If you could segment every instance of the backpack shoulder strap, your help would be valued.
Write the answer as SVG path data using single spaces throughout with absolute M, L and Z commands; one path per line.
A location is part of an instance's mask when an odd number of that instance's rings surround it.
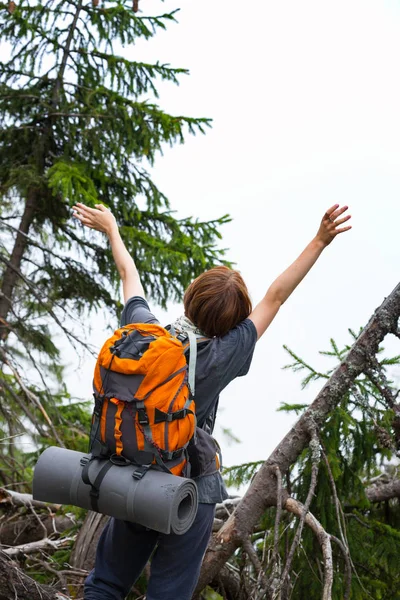
M 192 397 L 196 396 L 195 395 L 195 372 L 197 360 L 197 336 L 192 331 L 188 331 L 187 333 L 189 341 L 189 349 L 190 351 L 188 369 L 188 383 L 189 387 Z
M 188 330 L 182 333 L 177 334 L 173 324 L 167 325 L 165 329 L 171 333 L 175 337 L 184 345 L 184 353 L 189 349 L 188 374 L 188 384 L 191 395 L 191 397 L 195 397 L 195 375 L 197 359 L 197 345 L 202 342 L 208 341 L 211 339 L 199 334 L 195 333 L 192 331 Z

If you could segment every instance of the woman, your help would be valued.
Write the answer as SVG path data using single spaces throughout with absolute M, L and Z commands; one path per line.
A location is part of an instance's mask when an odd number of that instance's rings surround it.
M 350 215 L 342 216 L 348 207 L 336 204 L 325 212 L 316 236 L 295 261 L 271 285 L 263 298 L 253 310 L 246 286 L 239 273 L 226 267 L 217 267 L 204 273 L 191 283 L 184 295 L 184 315 L 174 323 L 175 329 L 185 331 L 190 329 L 209 338 L 206 342 L 199 344 L 196 369 L 196 413 L 198 425 L 203 430 L 212 434 L 220 392 L 235 378 L 247 374 L 256 342 L 268 328 L 283 304 L 309 271 L 324 250 L 338 234 L 350 230 L 351 226 L 339 227 L 350 219 Z M 164 534 L 130 523 L 112 519 L 106 525 L 98 544 L 95 567 L 85 582 L 85 600 L 123 600 L 152 555 L 151 570 L 146 600 L 190 600 L 197 582 L 203 557 L 210 537 L 214 515 L 215 504 L 224 500 L 227 494 L 219 471 L 211 466 L 196 479 L 199 497 L 199 508 L 193 525 L 185 535 Z M 122 281 L 125 305 L 121 319 L 121 326 L 130 323 L 159 323 L 147 305 L 137 269 L 120 236 L 116 222 L 111 212 L 102 205 L 98 205 L 93 209 L 79 203 L 74 208 L 74 215 L 83 225 L 105 233 L 109 238 L 115 262 Z

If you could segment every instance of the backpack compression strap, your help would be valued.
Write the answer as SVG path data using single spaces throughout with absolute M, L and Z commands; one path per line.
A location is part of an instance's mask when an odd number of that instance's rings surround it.
M 99 508 L 98 503 L 99 498 L 100 486 L 105 476 L 108 471 L 112 466 L 112 462 L 110 460 L 104 461 L 104 463 L 100 469 L 93 483 L 89 477 L 89 467 L 91 462 L 96 459 L 92 455 L 81 457 L 80 463 L 83 468 L 81 476 L 84 483 L 91 486 L 90 496 L 91 506 L 93 511 L 99 512 Z
M 170 460 L 181 453 L 185 452 L 189 442 L 183 448 L 178 451 L 168 453 L 152 446 L 154 446 L 152 433 L 145 407 L 144 401 L 136 403 L 138 411 L 138 419 L 139 425 L 143 428 L 143 432 L 145 437 L 145 448 L 153 454 L 156 461 L 163 471 L 170 473 L 170 471 L 164 464 L 163 459 Z M 189 407 L 193 399 L 195 391 L 195 373 L 197 358 L 197 339 L 199 336 L 188 330 L 187 335 L 189 342 L 190 354 L 188 368 L 188 378 L 189 396 L 183 409 L 175 413 L 175 418 L 181 418 L 185 416 L 187 412 L 190 412 Z M 161 420 L 159 414 L 157 421 Z M 173 416 L 171 414 L 171 420 L 174 420 Z M 195 423 L 196 425 L 196 417 L 194 414 Z M 165 421 L 170 419 L 161 419 Z M 183 413 L 178 415 L 178 413 Z

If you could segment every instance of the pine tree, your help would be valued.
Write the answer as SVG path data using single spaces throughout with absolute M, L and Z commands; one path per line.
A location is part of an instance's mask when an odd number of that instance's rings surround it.
M 152 17 L 134 11 L 131 0 L 96 1 L 86 0 L 50 0 L 44 3 L 22 0 L 15 3 L 0 3 L 0 40 L 4 53 L 11 57 L 0 66 L 0 235 L 0 356 L 2 367 L 0 378 L 0 437 L 10 440 L 0 470 L 0 485 L 25 480 L 17 463 L 30 464 L 19 451 L 13 435 L 36 433 L 40 439 L 79 448 L 84 447 L 88 413 L 84 404 L 65 405 L 69 395 L 62 381 L 60 358 L 61 333 L 79 352 L 80 343 L 89 346 L 83 324 L 94 311 L 105 307 L 110 313 L 110 323 L 121 308 L 118 297 L 119 280 L 106 242 L 97 235 L 89 236 L 71 217 L 71 206 L 80 201 L 92 206 L 101 201 L 114 212 L 128 249 L 136 261 L 147 295 L 164 307 L 168 299 L 179 299 L 191 278 L 214 265 L 224 263 L 224 251 L 218 247 L 220 226 L 229 220 L 227 216 L 205 223 L 193 218 L 175 219 L 168 200 L 149 175 L 149 168 L 165 144 L 183 143 L 185 135 L 205 131 L 210 124 L 208 119 L 169 115 L 157 105 L 157 86 L 160 81 L 175 83 L 186 70 L 165 65 L 136 62 L 116 53 L 115 46 L 125 48 L 139 38 L 149 39 L 176 19 L 174 12 Z

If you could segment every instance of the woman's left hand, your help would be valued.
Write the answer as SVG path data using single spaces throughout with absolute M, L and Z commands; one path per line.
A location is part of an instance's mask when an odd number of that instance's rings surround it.
M 339 209 L 339 204 L 336 204 L 327 210 L 321 222 L 316 238 L 326 246 L 332 242 L 337 235 L 351 229 L 351 225 L 344 227 L 340 227 L 338 226 L 348 221 L 352 217 L 348 215 L 342 218 L 338 218 L 348 209 L 348 206 L 344 206 Z
M 89 207 L 81 203 L 77 203 L 73 208 L 74 212 L 73 217 L 78 219 L 83 225 L 108 234 L 115 228 L 117 228 L 117 224 L 114 216 L 111 211 L 101 204 L 97 204 L 95 209 Z

